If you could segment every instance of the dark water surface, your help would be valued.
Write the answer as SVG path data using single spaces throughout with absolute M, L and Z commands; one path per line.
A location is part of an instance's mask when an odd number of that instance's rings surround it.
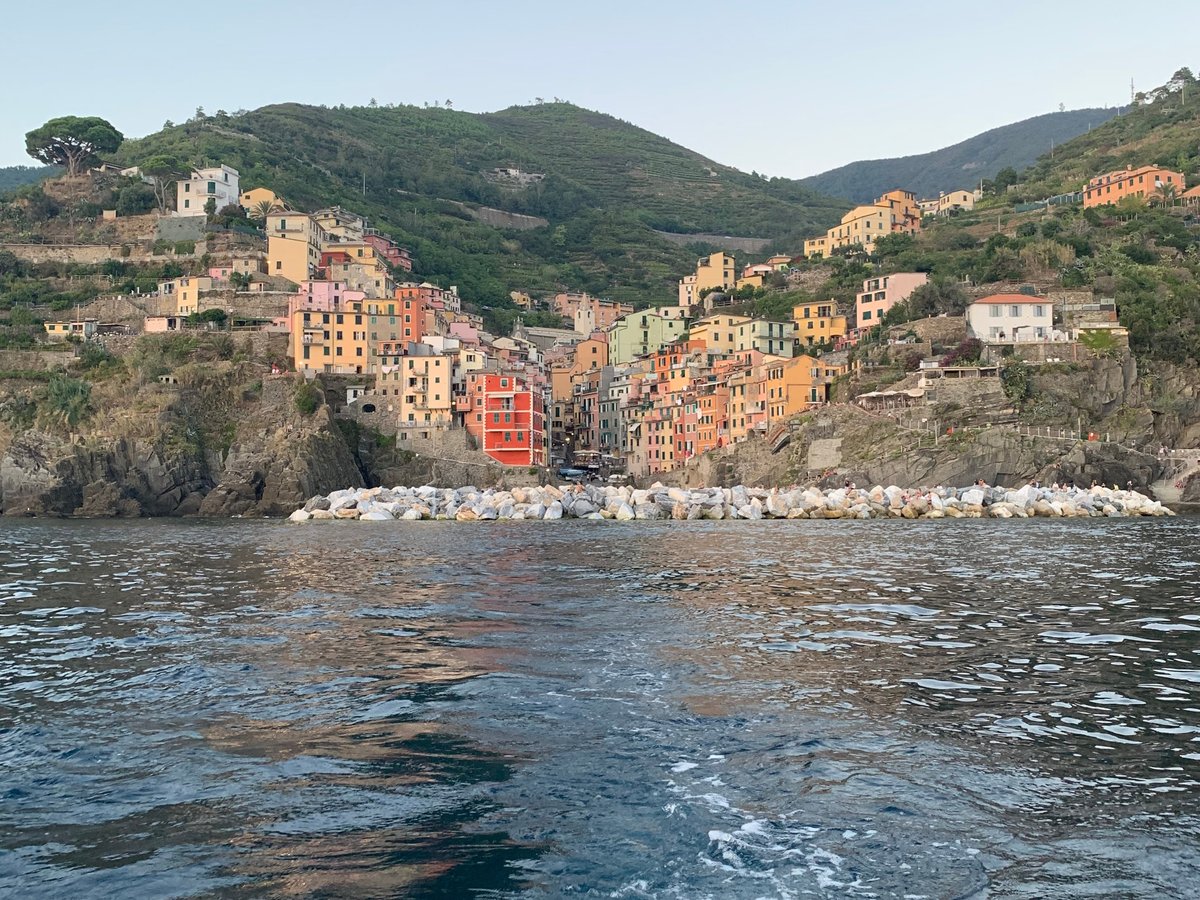
M 268 522 L 0 522 L 0 897 L 808 897 L 1193 897 L 1200 894 L 1200 519 L 1147 521 L 764 522 L 662 523 L 397 523 L 292 527 Z

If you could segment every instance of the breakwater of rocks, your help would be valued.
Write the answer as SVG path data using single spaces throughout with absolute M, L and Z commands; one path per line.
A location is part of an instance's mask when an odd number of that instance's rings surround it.
M 647 489 L 601 485 L 573 485 L 499 489 L 415 487 L 348 489 L 313 498 L 289 517 L 292 522 L 340 520 L 378 521 L 453 520 L 460 521 L 585 519 L 605 520 L 842 519 L 902 518 L 906 519 L 1166 516 L 1175 514 L 1161 503 L 1135 491 L 1096 486 L 1089 489 L 1028 486 L 1012 489 L 982 486 L 907 490 L 895 486 L 825 490 L 817 488 L 765 489 L 744 487 L 687 489 L 656 484 Z

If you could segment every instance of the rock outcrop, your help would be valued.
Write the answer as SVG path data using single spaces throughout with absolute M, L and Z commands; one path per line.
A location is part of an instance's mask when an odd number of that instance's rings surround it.
M 347 485 L 363 486 L 364 478 L 327 406 L 306 417 L 294 408 L 290 378 L 265 386 L 261 398 L 229 421 L 235 435 L 227 450 L 208 448 L 187 416 L 162 415 L 153 423 L 139 422 L 135 433 L 115 433 L 99 428 L 72 438 L 32 427 L 13 436 L 6 447 L 0 446 L 0 512 L 8 516 L 73 516 L 88 517 L 285 515 L 311 495 Z

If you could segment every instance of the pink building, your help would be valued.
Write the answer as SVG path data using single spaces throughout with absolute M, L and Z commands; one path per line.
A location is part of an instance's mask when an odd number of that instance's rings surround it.
M 346 282 L 330 281 L 303 281 L 297 293 L 289 298 L 289 319 L 299 310 L 330 312 L 349 303 L 360 302 L 366 298 L 363 291 L 348 290 Z
M 413 262 L 409 251 L 405 248 L 399 246 L 389 237 L 373 229 L 367 229 L 364 234 L 363 240 L 373 247 L 378 255 L 385 259 L 390 264 L 407 272 L 412 272 Z
M 857 296 L 857 328 L 868 329 L 880 323 L 886 313 L 895 305 L 907 299 L 916 288 L 928 282 L 928 275 L 924 273 L 895 273 L 866 279 L 863 283 L 863 289 Z

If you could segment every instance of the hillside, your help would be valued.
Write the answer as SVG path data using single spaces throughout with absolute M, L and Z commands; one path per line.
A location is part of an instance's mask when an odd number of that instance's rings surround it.
M 1200 84 L 1188 69 L 1180 69 L 1167 84 L 1140 96 L 1140 102 L 1104 124 L 1057 147 L 1053 154 L 1045 153 L 1020 176 L 1020 184 L 1008 198 L 1015 201 L 1034 200 L 1080 189 L 1091 177 L 1130 165 L 1160 164 L 1193 176 L 1200 165 Z
M 25 185 L 38 182 L 46 178 L 57 174 L 61 171 L 59 167 L 51 166 L 12 166 L 8 167 L 0 167 L 0 195 Z
M 1050 113 L 990 130 L 955 145 L 927 153 L 897 158 L 854 162 L 801 180 L 801 184 L 815 191 L 848 198 L 855 202 L 869 202 L 891 188 L 902 186 L 924 197 L 935 197 L 939 192 L 971 187 L 1009 166 L 1019 170 L 1033 163 L 1040 153 L 1082 134 L 1114 117 L 1118 110 L 1097 108 Z
M 325 108 L 288 103 L 236 115 L 206 116 L 123 145 L 117 158 L 132 164 L 166 151 L 192 162 L 224 162 L 240 170 L 243 187 L 269 186 L 301 209 L 339 203 L 363 212 L 415 252 L 420 274 L 444 277 L 484 305 L 504 306 L 509 290 L 582 289 L 641 304 L 666 302 L 673 296 L 675 279 L 693 265 L 697 247 L 674 245 L 653 230 L 759 237 L 784 242 L 834 222 L 847 205 L 786 179 L 764 180 L 718 164 L 656 135 L 612 117 L 563 103 L 549 103 L 482 114 L 410 106 Z M 477 206 L 544 218 L 549 225 L 528 230 L 502 230 L 477 222 L 473 214 Z M 545 175 L 534 183 L 494 175 L 498 167 Z

